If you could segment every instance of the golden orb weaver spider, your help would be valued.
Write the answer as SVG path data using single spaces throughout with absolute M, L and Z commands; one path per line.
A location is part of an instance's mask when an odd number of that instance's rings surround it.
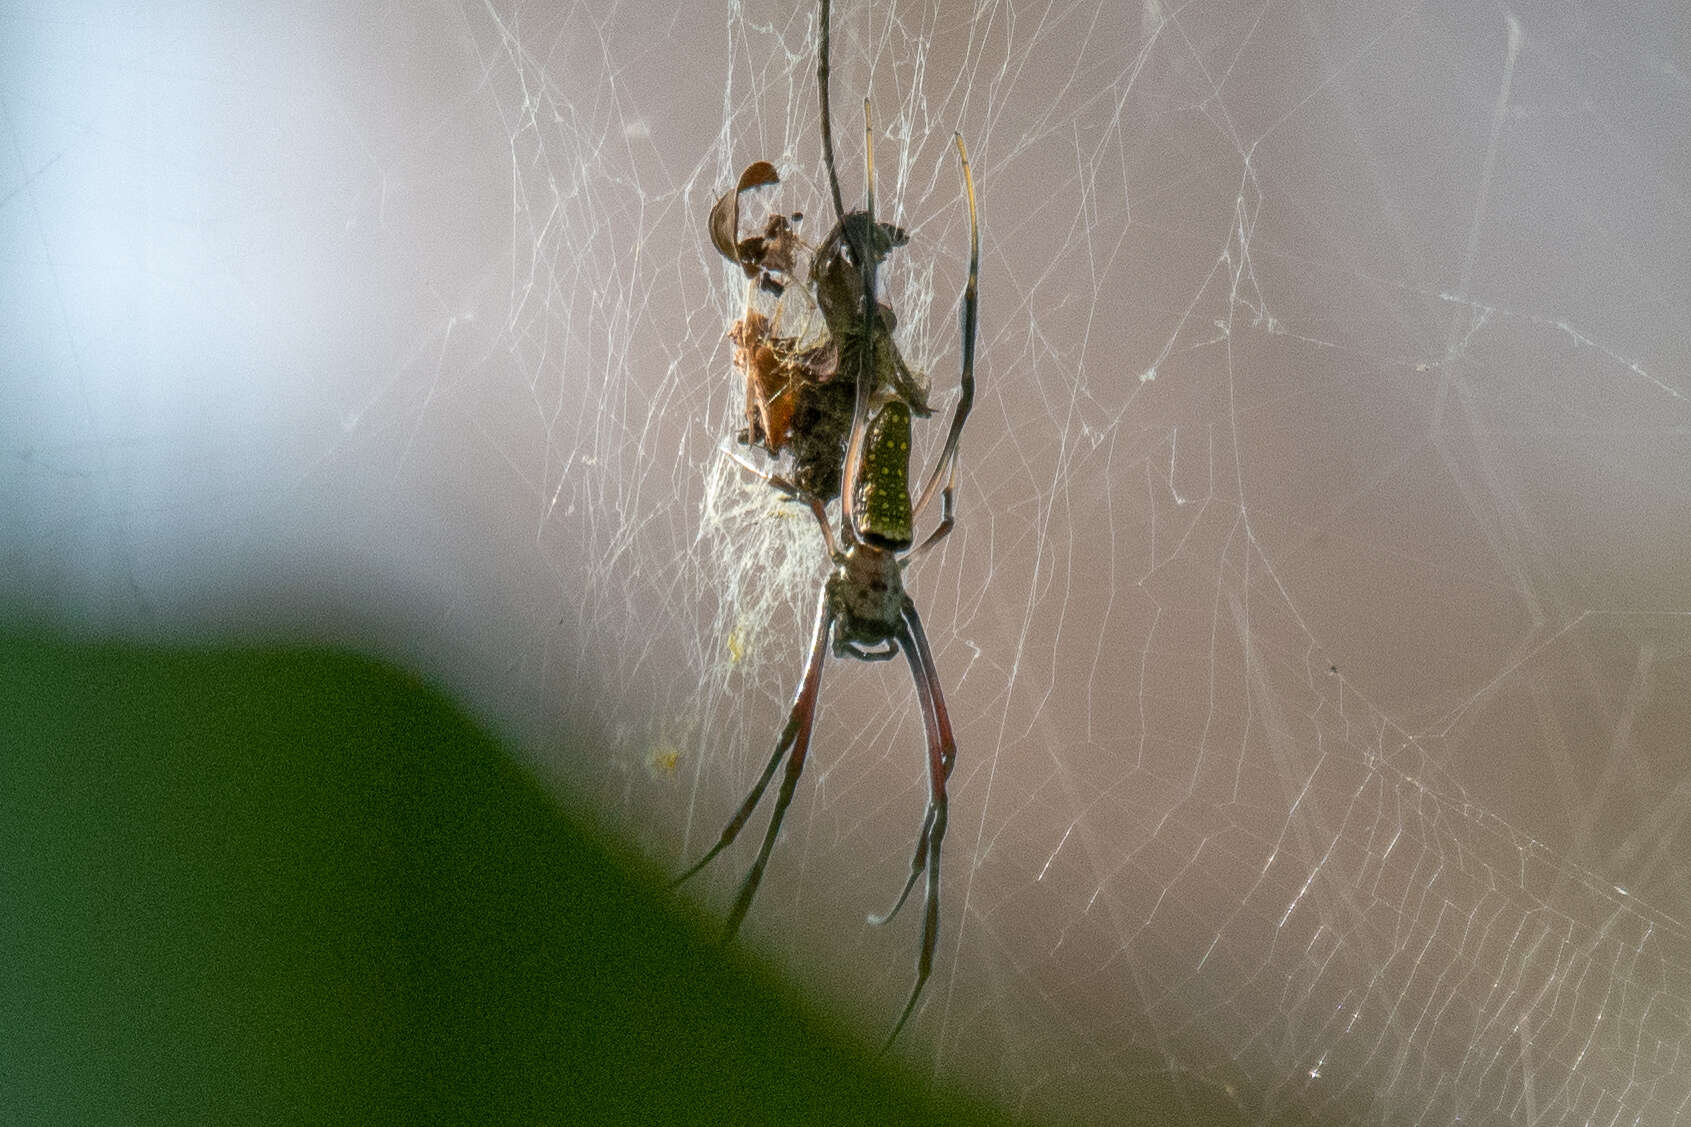
M 864 101 L 866 193 L 864 210 L 845 213 L 834 157 L 829 104 L 829 0 L 821 0 L 817 74 L 824 161 L 837 223 L 812 259 L 813 297 L 828 323 L 834 354 L 799 354 L 792 344 L 746 318 L 737 326 L 739 348 L 768 348 L 768 356 L 748 361 L 748 429 L 770 453 L 825 422 L 801 419 L 791 409 L 765 410 L 788 386 L 828 384 L 836 370 L 851 374 L 852 412 L 837 482 L 842 512 L 836 538 L 814 481 L 828 481 L 827 466 L 807 471 L 801 459 L 792 481 L 735 459 L 782 493 L 807 505 L 820 526 L 833 568 L 818 599 L 813 638 L 793 704 L 767 764 L 714 845 L 674 883 L 689 879 L 732 843 L 756 809 L 783 758 L 787 766 L 761 846 L 740 886 L 726 924 L 726 938 L 733 939 L 756 893 L 805 764 L 818 706 L 822 671 L 831 638 L 835 656 L 882 662 L 903 653 L 910 667 L 923 719 L 928 757 L 929 797 L 906 883 L 891 910 L 868 921 L 881 925 L 894 918 L 925 871 L 924 921 L 915 984 L 882 1050 L 889 1048 L 914 1011 L 932 969 L 939 927 L 940 854 L 947 823 L 947 782 L 957 751 L 935 663 L 917 610 L 901 579 L 907 564 L 947 535 L 955 525 L 954 495 L 961 432 L 972 407 L 978 306 L 979 240 L 975 190 L 962 134 L 954 134 L 970 224 L 969 271 L 961 303 L 961 370 L 958 397 L 942 451 L 914 504 L 909 487 L 910 417 L 931 412 L 892 341 L 893 313 L 876 300 L 877 268 L 890 251 L 908 241 L 905 231 L 874 219 L 873 134 L 869 100 Z M 777 180 L 773 166 L 758 161 L 712 210 L 710 228 L 717 249 L 777 291 L 785 283 L 766 275 L 791 273 L 797 239 L 785 217 L 772 217 L 761 238 L 738 241 L 738 193 Z M 942 519 L 914 549 L 914 523 L 938 493 Z M 818 449 L 831 452 L 839 444 L 830 436 Z M 870 399 L 883 399 L 872 419 Z M 770 380 L 754 389 L 752 379 Z

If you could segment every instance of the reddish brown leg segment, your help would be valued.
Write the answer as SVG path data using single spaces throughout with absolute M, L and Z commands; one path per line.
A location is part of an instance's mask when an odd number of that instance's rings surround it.
M 832 620 L 825 593 L 819 601 L 814 639 L 795 699 L 773 753 L 759 779 L 706 855 L 674 882 L 679 884 L 698 872 L 733 841 L 756 808 L 782 758 L 788 755 L 788 763 L 769 826 L 754 864 L 742 882 L 726 926 L 726 938 L 733 939 L 757 891 L 783 819 L 803 769 L 816 716 L 822 672 Z
M 906 893 L 924 867 L 927 873 L 922 942 L 919 955 L 916 981 L 902 1013 L 881 1051 L 890 1046 L 910 1017 L 931 972 L 939 927 L 941 848 L 947 824 L 947 799 L 946 783 L 955 760 L 956 746 L 933 658 L 914 603 L 906 599 L 896 638 L 909 660 L 923 715 L 929 763 L 929 801 Z

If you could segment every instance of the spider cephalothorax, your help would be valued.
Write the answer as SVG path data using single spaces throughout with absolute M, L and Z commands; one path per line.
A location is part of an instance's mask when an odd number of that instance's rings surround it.
M 911 417 L 931 414 L 923 384 L 905 364 L 892 338 L 897 319 L 876 297 L 876 269 L 891 250 L 908 242 L 906 231 L 874 220 L 873 137 L 865 101 L 866 207 L 846 214 L 835 168 L 828 100 L 829 0 L 821 0 L 818 78 L 824 162 L 838 222 L 812 257 L 809 291 L 796 284 L 799 216 L 773 218 L 758 237 L 739 238 L 739 194 L 778 181 L 774 166 L 761 161 L 747 167 L 734 190 L 717 200 L 708 220 L 713 244 L 748 277 L 748 310 L 732 329 L 737 365 L 746 373 L 747 421 L 741 441 L 775 455 L 790 449 L 794 468 L 787 477 L 731 456 L 785 495 L 805 504 L 819 523 L 832 567 L 819 598 L 812 642 L 792 708 L 761 775 L 711 849 L 678 880 L 688 879 L 734 841 L 785 759 L 786 767 L 767 831 L 728 916 L 727 933 L 735 934 L 758 887 L 804 766 L 818 708 L 822 668 L 831 644 L 836 656 L 879 662 L 903 653 L 912 672 L 927 741 L 928 802 L 906 883 L 892 910 L 869 921 L 884 924 L 898 912 L 919 878 L 926 873 L 923 932 L 915 983 L 887 1045 L 910 1018 L 931 972 L 939 924 L 940 852 L 947 822 L 946 783 L 957 751 L 937 671 L 915 603 L 904 588 L 903 572 L 908 562 L 944 537 L 954 525 L 954 492 L 960 435 L 973 403 L 979 241 L 975 196 L 965 145 L 955 136 L 970 225 L 969 274 L 963 295 L 960 390 L 940 456 L 915 501 L 910 487 Z M 749 302 L 756 291 L 808 302 L 822 313 L 828 340 L 817 344 L 782 335 Z M 942 517 L 927 538 L 914 547 L 913 524 L 937 494 Z M 826 503 L 839 496 L 838 535 L 829 521 Z
M 890 646 L 911 601 L 904 591 L 900 563 L 892 552 L 859 542 L 846 549 L 836 562 L 825 586 L 825 602 L 834 621 L 833 646 L 835 656 L 849 656 L 870 660 L 882 660 L 895 656 L 898 651 Z

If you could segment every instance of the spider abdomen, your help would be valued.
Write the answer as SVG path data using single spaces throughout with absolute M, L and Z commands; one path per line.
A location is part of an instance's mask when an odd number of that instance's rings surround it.
M 858 534 L 866 541 L 888 550 L 901 550 L 910 546 L 913 538 L 912 511 L 908 482 L 911 436 L 911 412 L 907 405 L 896 399 L 886 403 L 870 422 L 865 437 L 861 469 L 856 480 L 853 499 Z

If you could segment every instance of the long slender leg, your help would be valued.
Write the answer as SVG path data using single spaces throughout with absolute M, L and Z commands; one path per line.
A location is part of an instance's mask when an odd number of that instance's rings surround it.
M 979 240 L 975 192 L 965 146 L 960 133 L 955 138 L 969 211 L 971 252 L 968 278 L 964 292 L 961 312 L 962 364 L 959 401 L 954 411 L 945 445 L 930 477 L 913 507 L 913 520 L 927 507 L 944 475 L 941 524 L 909 555 L 920 554 L 948 534 L 954 523 L 954 493 L 960 436 L 971 409 L 974 396 L 974 363 L 978 317 Z
M 935 815 L 930 795 L 930 802 L 925 812 L 922 826 L 918 836 L 907 880 L 892 908 L 880 915 L 870 915 L 867 922 L 878 927 L 890 922 L 904 905 L 926 865 Z M 903 648 L 910 661 L 925 731 L 926 746 L 930 749 L 941 744 L 948 736 L 942 734 L 938 721 L 943 711 L 943 702 L 936 711 L 933 694 L 934 688 L 918 667 L 911 645 L 907 643 Z
M 801 489 L 794 483 L 786 478 L 758 467 L 726 445 L 720 448 L 729 459 L 788 498 L 799 501 L 808 507 L 820 527 L 830 559 L 837 559 L 840 555 L 837 540 L 827 519 L 823 503 L 815 495 Z
M 757 890 L 805 763 L 816 714 L 823 667 L 832 619 L 825 592 L 819 601 L 815 638 L 788 722 L 783 731 L 783 739 L 791 743 L 792 749 L 769 823 L 758 853 L 739 890 L 725 926 L 725 937 L 730 940 L 734 938 Z
M 830 67 L 830 0 L 821 0 L 818 71 L 817 72 L 824 162 L 829 181 L 837 222 L 844 224 L 843 198 L 836 171 L 832 139 L 829 89 Z
M 892 908 L 881 914 L 873 914 L 867 917 L 867 922 L 875 927 L 887 924 L 894 918 L 905 903 L 917 880 L 924 870 L 928 853 L 929 841 L 933 823 L 933 814 L 931 807 L 925 814 L 923 825 L 919 833 L 907 880 Z
M 850 224 L 843 225 L 860 270 L 860 286 L 863 305 L 862 346 L 857 369 L 853 418 L 841 485 L 842 525 L 854 539 L 859 528 L 855 511 L 857 478 L 862 469 L 863 451 L 868 419 L 868 401 L 873 391 L 876 370 L 876 320 L 879 314 L 876 287 L 876 260 L 875 181 L 871 105 L 869 99 L 864 99 L 866 190 L 863 228 L 855 236 Z
M 922 703 L 928 740 L 929 776 L 929 804 L 924 826 L 926 841 L 926 881 L 922 946 L 919 953 L 916 981 L 905 1007 L 881 1051 L 885 1052 L 909 1019 L 931 972 L 938 933 L 940 899 L 941 847 L 947 824 L 947 803 L 946 782 L 955 761 L 956 746 L 933 658 L 914 603 L 906 598 L 897 636 L 907 655 Z
M 861 462 L 864 433 L 867 425 L 868 403 L 876 373 L 876 323 L 879 313 L 876 292 L 877 241 L 878 233 L 875 221 L 873 139 L 870 101 L 864 99 L 866 190 L 864 221 L 859 229 L 847 222 L 833 148 L 829 89 L 831 38 L 831 6 L 829 0 L 821 0 L 818 71 L 818 86 L 824 161 L 836 216 L 842 234 L 850 244 L 861 274 L 862 326 L 863 345 L 856 375 L 854 409 L 842 484 L 842 528 L 848 541 L 856 538 L 854 487 Z
M 832 620 L 825 593 L 819 601 L 815 636 L 793 704 L 774 751 L 758 781 L 724 829 L 717 843 L 694 865 L 673 883 L 678 885 L 699 871 L 724 849 L 733 842 L 759 803 L 781 759 L 791 753 L 772 817 L 761 848 L 752 868 L 742 882 L 726 927 L 726 937 L 732 940 L 749 906 L 761 879 L 785 812 L 802 771 L 815 719 L 822 672 Z

